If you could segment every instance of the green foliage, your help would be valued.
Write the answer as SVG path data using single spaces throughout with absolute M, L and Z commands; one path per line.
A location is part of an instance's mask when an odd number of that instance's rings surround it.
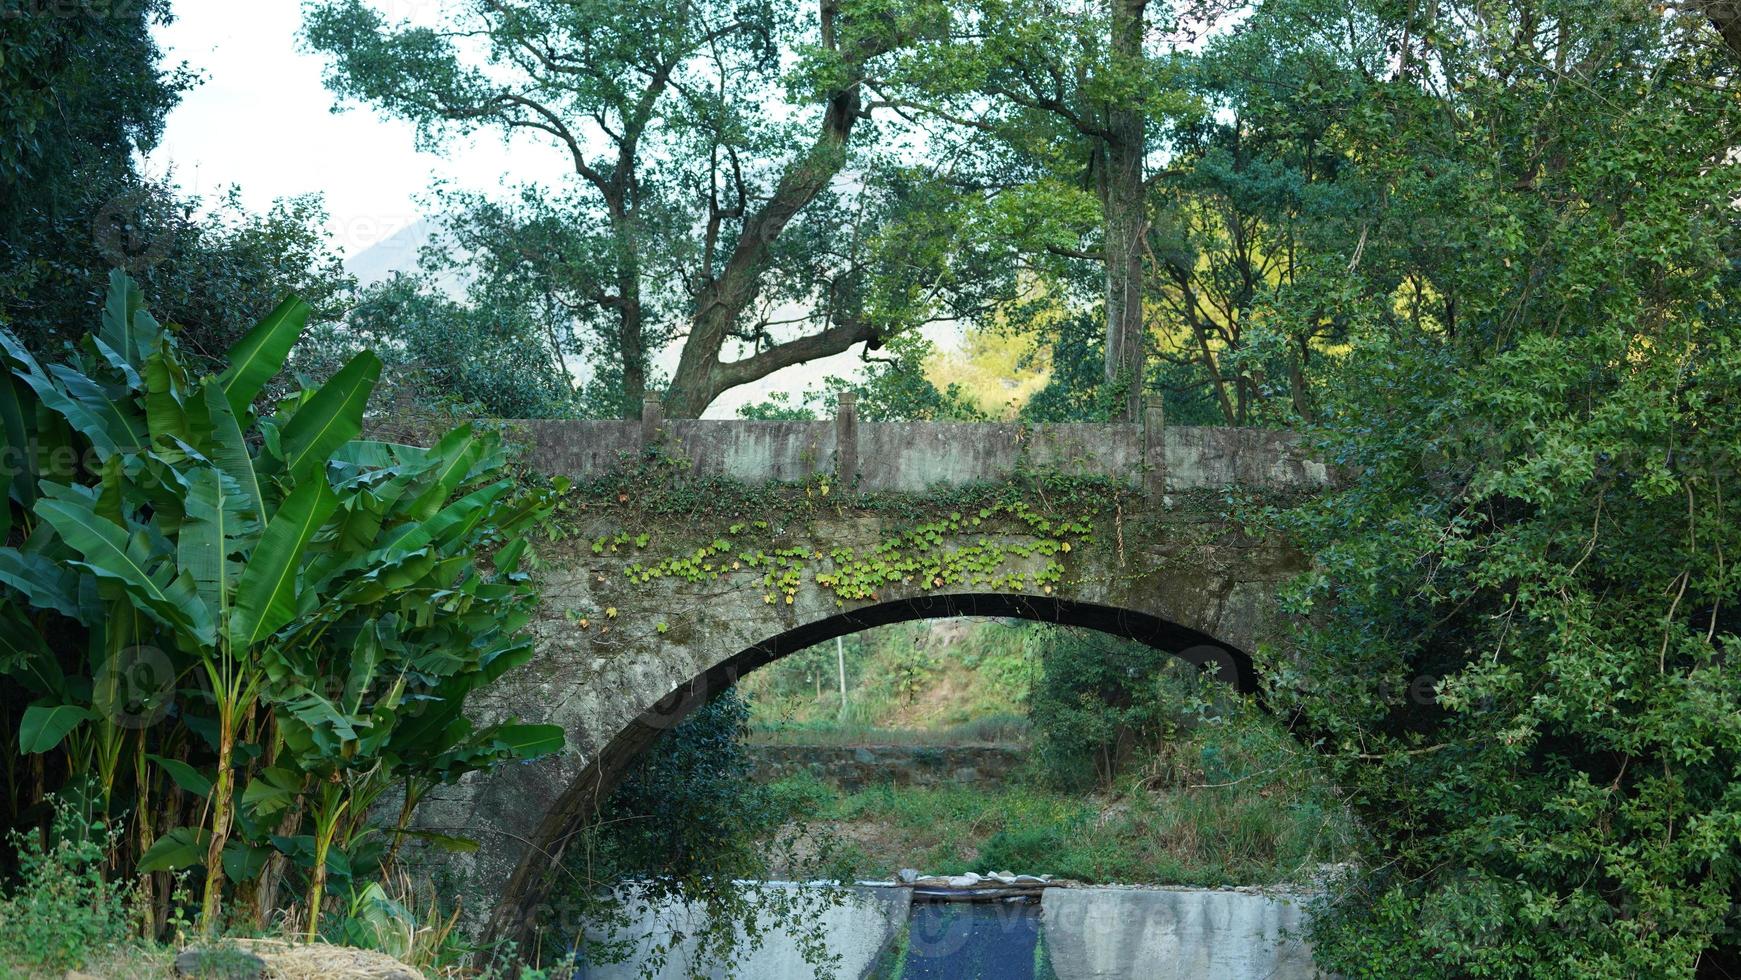
M 134 161 L 155 146 L 169 112 L 199 78 L 185 65 L 165 64 L 154 30 L 172 19 L 167 0 L 54 0 L 12 0 L 0 18 L 0 321 L 41 357 L 77 341 L 101 295 L 101 283 L 109 268 L 123 267 L 151 294 L 159 317 L 178 326 L 185 355 L 204 369 L 235 339 L 237 327 L 263 316 L 287 292 L 296 292 L 316 307 L 318 320 L 336 319 L 351 284 L 326 240 L 325 215 L 316 197 L 282 200 L 264 215 L 246 212 L 235 189 L 207 199 L 187 194 L 171 182 L 139 174 Z
M 342 315 L 353 285 L 326 237 L 326 212 L 316 197 L 281 200 L 263 215 L 246 211 L 234 192 L 212 199 L 191 198 L 172 186 L 128 175 L 111 178 L 93 177 L 70 188 L 52 216 L 30 209 L 14 219 L 14 230 L 0 238 L 0 315 L 27 347 L 42 356 L 56 356 L 64 345 L 74 344 L 93 307 L 101 303 L 100 285 L 110 267 L 123 266 L 152 295 L 158 315 L 177 329 L 186 359 L 202 370 L 213 369 L 223 351 L 237 339 L 238 326 L 263 317 L 286 293 L 295 292 L 312 304 L 316 322 L 332 323 Z
M 1038 648 L 1039 678 L 1031 694 L 1030 711 L 1036 741 L 1034 760 L 1041 782 L 1062 790 L 1081 792 L 1109 785 L 1133 757 L 1149 755 L 1175 734 L 1194 706 L 1189 698 L 1190 680 L 1171 677 L 1176 660 L 1163 651 L 1089 630 L 1056 628 L 1031 632 L 1027 641 Z
M 627 773 L 598 819 L 607 829 L 597 838 L 582 865 L 601 882 L 629 876 L 683 877 L 750 877 L 762 862 L 752 840 L 775 827 L 782 817 L 766 794 L 748 779 L 752 764 L 740 742 L 749 718 L 749 705 L 733 690 L 728 690 L 693 712 L 670 731 Z
M 363 289 L 341 325 L 334 323 L 312 330 L 296 350 L 295 368 L 314 377 L 327 377 L 363 348 L 377 352 L 386 367 L 377 397 L 397 407 L 448 405 L 454 414 L 501 418 L 588 417 L 591 413 L 575 391 L 559 352 L 550 349 L 541 325 L 512 308 L 480 307 L 451 300 L 424 282 L 402 273 Z
M 1064 792 L 1019 782 L 993 788 L 955 784 L 932 787 L 875 785 L 853 792 L 840 792 L 807 773 L 786 778 L 770 787 L 810 815 L 822 831 L 848 835 L 860 845 L 838 851 L 842 876 L 888 880 L 905 866 L 943 874 L 996 871 L 1052 875 L 1092 883 L 1199 885 L 1308 884 L 1324 864 L 1348 860 L 1356 853 L 1355 826 L 1308 752 L 1269 718 L 1231 714 L 1214 727 L 1186 735 L 1175 744 L 1135 758 L 1131 773 L 1098 794 Z
M 754 741 L 765 744 L 830 745 L 904 744 L 945 745 L 1023 741 L 1029 729 L 1025 709 L 1033 666 L 1023 636 L 1034 624 L 997 621 L 959 620 L 899 623 L 876 627 L 841 638 L 839 656 L 831 642 L 790 654 L 743 677 L 738 687 L 751 697 Z M 841 712 L 838 672 L 844 660 L 848 706 Z M 917 659 L 928 665 L 916 676 L 904 676 L 900 664 Z
M 631 582 L 646 583 L 665 576 L 688 581 L 716 580 L 735 574 L 760 576 L 765 602 L 791 604 L 806 576 L 816 585 L 834 594 L 839 607 L 849 601 L 877 599 L 878 591 L 900 583 L 930 590 L 955 585 L 1016 589 L 1035 586 L 1048 593 L 1064 578 L 1063 556 L 1076 544 L 1093 543 L 1092 513 L 1073 517 L 1050 517 L 1013 493 L 970 511 L 953 510 L 866 548 L 837 547 L 826 554 L 795 547 L 759 548 L 742 539 L 767 530 L 767 520 L 734 523 L 721 536 L 686 553 L 630 565 L 624 571 Z M 627 530 L 594 539 L 594 553 L 615 552 L 630 543 Z M 809 494 L 825 498 L 833 488 L 821 478 Z
M 853 383 L 837 377 L 830 382 L 835 389 L 857 393 L 859 415 L 867 421 L 986 421 L 988 417 L 954 384 L 940 389 L 926 376 L 925 365 L 934 352 L 934 346 L 920 334 L 891 336 L 886 343 L 886 354 L 868 363 L 861 379 Z M 823 399 L 825 408 L 831 409 L 831 398 Z
M 1337 139 L 1377 203 L 1363 223 L 1364 249 L 1321 261 L 1309 287 L 1323 305 L 1287 313 L 1293 329 L 1330 315 L 1353 325 L 1352 348 L 1327 388 L 1321 452 L 1351 473 L 1349 485 L 1297 514 L 1297 531 L 1315 559 L 1291 600 L 1313 625 L 1266 669 L 1277 707 L 1297 712 L 1375 839 L 1368 867 L 1315 922 L 1319 965 L 1354 976 L 1533 977 L 1687 977 L 1734 962 L 1741 811 L 1736 795 L 1741 677 L 1732 668 L 1737 622 L 1735 469 L 1741 461 L 1741 325 L 1734 310 L 1737 219 L 1735 64 L 1705 22 L 1632 2 L 1523 5 L 1502 25 L 1478 5 L 1446 5 L 1424 23 L 1388 5 L 1356 6 L 1296 38 L 1344 81 Z M 1320 3 L 1281 3 L 1246 26 L 1252 44 L 1323 16 Z M 1523 16 L 1553 19 L 1551 31 L 1512 32 Z
M 1109 420 L 1114 409 L 1114 399 L 1104 379 L 1104 349 L 1103 326 L 1096 317 L 1086 313 L 1079 313 L 1062 319 L 1051 331 L 1050 346 L 1052 373 L 1047 385 L 1034 395 L 1024 410 L 1023 417 L 1036 422 L 1080 422 Z
M 833 788 L 808 771 L 782 779 L 771 787 L 792 811 L 815 815 L 824 837 L 838 833 L 837 874 L 850 877 L 891 878 L 903 866 L 933 871 L 1008 870 L 1097 881 L 1174 884 L 1304 883 L 1317 873 L 1317 865 L 1349 859 L 1355 852 L 1355 825 L 1311 753 L 1274 718 L 1239 699 L 1211 696 L 1216 689 L 1150 648 L 1035 622 L 1010 624 L 997 621 L 893 624 L 848 637 L 852 711 L 836 720 L 837 701 L 831 687 L 814 700 L 805 674 L 788 666 L 819 654 L 822 669 L 831 678 L 833 643 L 789 656 L 746 677 L 739 688 L 754 692 L 757 740 L 786 746 L 951 745 L 999 742 L 1016 748 L 1036 740 L 1054 754 L 1022 769 L 1017 780 L 999 787 L 876 785 L 848 794 Z M 1109 707 L 1095 692 L 1084 692 L 1080 684 L 1085 673 L 1148 704 L 1145 718 L 1158 719 L 1159 739 L 1126 738 L 1120 771 L 1101 782 L 1094 774 L 1100 742 L 1070 742 L 1055 720 L 1052 730 L 1008 716 L 998 675 L 1007 659 L 1021 665 L 1024 694 L 1032 683 L 1035 698 L 1067 700 L 1068 722 L 1086 716 L 1102 722 L 1096 736 L 1130 713 Z M 887 664 L 924 643 L 937 665 L 918 706 L 910 706 L 899 693 Z M 1037 667 L 1060 665 L 1052 679 L 1034 676 Z M 1075 695 L 1094 693 L 1094 705 Z
M 0 632 L 17 748 L 38 755 L 48 789 L 73 795 L 92 817 L 117 827 L 116 867 L 145 874 L 153 927 L 170 912 L 161 872 L 203 866 L 202 925 L 220 929 L 225 882 L 245 886 L 256 926 L 273 911 L 277 886 L 300 878 L 315 933 L 329 875 L 348 881 L 392 862 L 415 805 L 431 787 L 510 759 L 532 758 L 561 748 L 561 730 L 503 722 L 476 729 L 463 713 L 464 698 L 531 655 L 524 627 L 536 597 L 518 566 L 527 546 L 522 532 L 546 512 L 548 491 L 523 492 L 499 477 L 504 462 L 492 439 L 461 426 L 427 449 L 357 439 L 380 361 L 361 352 L 324 384 L 269 403 L 263 394 L 307 322 L 307 304 L 288 298 L 236 343 L 216 377 L 196 375 L 127 276 L 115 272 L 100 323 L 67 362 L 46 368 L 8 333 L 0 331 L 7 374 L 0 377 L 0 456 L 13 468 L 1 517 L 0 580 L 8 591 Z M 370 807 L 394 784 L 405 798 L 390 844 L 370 825 Z M 35 800 L 14 770 L 8 823 L 23 825 Z
M 781 797 L 751 780 L 752 763 L 743 745 L 750 707 L 732 688 L 698 708 L 660 738 L 632 767 L 593 822 L 575 841 L 568 867 L 574 882 L 566 897 L 569 908 L 563 918 L 590 927 L 579 935 L 565 937 L 584 963 L 618 962 L 630 952 L 610 932 L 633 924 L 639 910 L 687 902 L 697 942 L 689 968 L 694 976 L 713 976 L 709 969 L 730 963 L 743 943 L 757 944 L 769 928 L 784 928 L 821 976 L 831 974 L 816 914 L 843 899 L 834 889 L 755 888 L 744 882 L 765 877 L 781 846 L 769 839 L 790 832 L 790 822 L 799 815 L 790 796 Z M 643 976 L 654 976 L 685 935 L 679 930 L 633 950 Z M 808 878 L 829 861 L 824 852 L 809 859 Z M 788 858 L 794 841 L 784 844 Z
M 811 407 L 809 398 L 795 398 L 788 392 L 772 392 L 767 399 L 739 407 L 739 417 L 750 420 L 771 421 L 815 421 L 818 417 L 817 411 Z
M 0 888 L 0 973 L 11 967 L 56 974 L 81 968 L 93 953 L 124 943 L 132 929 L 124 890 L 104 877 L 103 866 L 107 858 L 107 829 L 100 824 L 90 824 L 68 804 L 53 800 L 54 818 L 46 848 L 37 832 L 10 834 L 10 844 L 16 849 L 17 881 L 11 888 Z

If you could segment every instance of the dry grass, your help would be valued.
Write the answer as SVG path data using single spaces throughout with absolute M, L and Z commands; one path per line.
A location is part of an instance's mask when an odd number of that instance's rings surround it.
M 269 980 L 424 980 L 424 974 L 384 954 L 366 950 L 320 944 L 303 945 L 275 939 L 225 939 L 221 946 L 251 953 L 266 961 Z M 0 980 L 172 980 L 174 956 L 168 949 L 120 948 L 102 953 L 87 963 L 82 970 L 64 974 L 18 967 L 0 960 Z
M 245 940 L 231 940 L 235 946 L 259 956 L 266 962 L 269 976 L 275 980 L 422 980 L 422 974 L 398 960 L 379 952 L 322 944 L 302 945 L 271 939 Z

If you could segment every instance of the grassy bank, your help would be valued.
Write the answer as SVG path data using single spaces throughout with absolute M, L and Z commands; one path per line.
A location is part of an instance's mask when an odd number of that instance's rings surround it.
M 777 790 L 810 805 L 812 818 L 837 836 L 838 874 L 855 879 L 888 879 L 907 866 L 929 873 L 1005 871 L 1051 875 L 1090 883 L 1165 884 L 1211 886 L 1305 883 L 1320 865 L 1345 860 L 1351 853 L 1346 826 L 1336 813 L 1309 806 L 1274 804 L 1260 796 L 1226 793 L 1153 793 L 1140 790 L 1093 798 L 1072 797 L 1023 786 L 986 791 L 962 787 L 896 789 L 882 786 L 845 794 L 808 778 L 777 784 Z
M 1250 737 L 1232 747 L 1211 738 L 1191 738 L 1141 763 L 1107 791 L 1085 794 L 1059 792 L 1023 782 L 992 788 L 972 786 L 911 787 L 875 786 L 847 793 L 805 773 L 770 785 L 786 807 L 832 838 L 836 875 L 858 879 L 885 879 L 908 867 L 928 873 L 1005 871 L 1050 875 L 1093 883 L 1160 884 L 1208 886 L 1306 883 L 1321 865 L 1352 860 L 1355 848 L 1354 827 L 1345 809 L 1327 791 L 1297 747 Z
M 753 739 L 794 744 L 842 744 L 840 738 L 883 739 L 879 744 L 913 744 L 899 739 L 948 739 L 954 729 L 962 741 L 1009 739 L 1014 731 L 990 732 L 980 726 L 1025 729 L 1026 706 L 1039 665 L 1031 639 L 1035 624 L 1017 621 L 963 618 L 891 624 L 844 637 L 837 648 L 833 641 L 796 653 L 746 676 L 738 686 L 751 699 Z M 842 705 L 842 672 L 847 693 Z
M 1016 744 L 1034 749 L 1028 769 L 1008 786 L 876 786 L 848 793 L 805 773 L 771 785 L 783 804 L 823 836 L 841 877 L 887 879 L 908 866 L 931 874 L 994 870 L 1059 876 L 1087 882 L 1216 886 L 1304 883 L 1323 865 L 1353 859 L 1355 829 L 1344 805 L 1319 771 L 1314 756 L 1269 716 L 1196 680 L 1152 651 L 1108 640 L 1087 643 L 1049 627 L 998 620 L 955 620 L 886 626 L 804 652 L 748 677 L 741 687 L 752 696 L 751 742 L 814 746 Z M 1129 707 L 1093 708 L 1102 695 L 1134 698 Z M 1059 693 L 1054 668 L 1082 687 Z M 1108 755 L 1059 748 L 1095 744 L 1100 739 Z M 840 691 L 843 662 L 846 690 L 844 711 Z M 1133 685 L 1126 677 L 1153 677 Z

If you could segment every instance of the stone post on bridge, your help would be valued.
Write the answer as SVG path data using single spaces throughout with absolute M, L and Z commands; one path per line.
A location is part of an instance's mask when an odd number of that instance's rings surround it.
M 644 396 L 641 418 L 640 440 L 643 453 L 650 453 L 660 442 L 660 430 L 664 422 L 662 402 L 658 395 L 650 393 Z
M 1167 481 L 1167 465 L 1165 451 L 1165 422 L 1162 396 L 1158 393 L 1145 396 L 1142 420 L 1143 454 L 1143 486 L 1145 493 L 1158 497 L 1166 493 Z
M 847 493 L 854 492 L 858 473 L 858 434 L 856 400 L 856 392 L 844 391 L 838 394 L 836 421 L 836 467 L 837 479 L 841 482 L 840 491 Z

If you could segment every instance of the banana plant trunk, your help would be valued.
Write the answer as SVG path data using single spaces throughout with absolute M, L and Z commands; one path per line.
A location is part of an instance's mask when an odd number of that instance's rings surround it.
M 323 786 L 319 811 L 316 816 L 316 837 L 308 903 L 308 918 L 305 939 L 311 944 L 318 939 L 318 932 L 327 876 L 326 862 L 337 828 L 349 802 L 341 784 L 335 781 Z
M 224 875 L 222 855 L 228 838 L 233 790 L 231 767 L 234 747 L 233 710 L 230 705 L 220 704 L 220 746 L 216 773 L 211 794 L 211 829 L 206 861 L 206 880 L 202 897 L 201 920 L 203 931 L 209 936 L 215 936 L 220 932 Z

